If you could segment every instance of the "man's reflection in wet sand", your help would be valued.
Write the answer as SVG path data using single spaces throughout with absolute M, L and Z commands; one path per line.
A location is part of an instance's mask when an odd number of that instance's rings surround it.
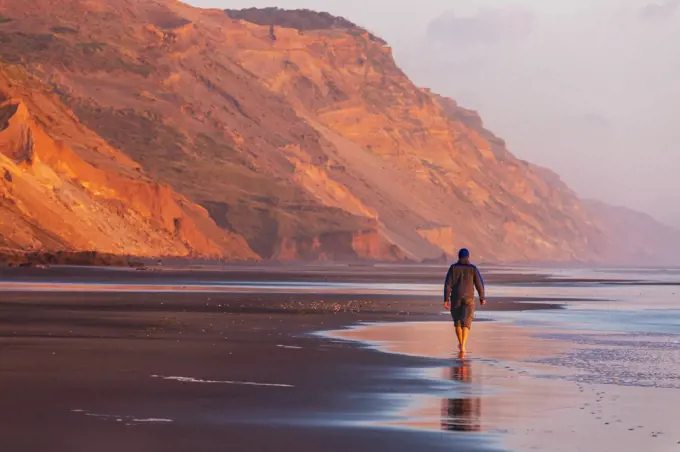
M 442 430 L 469 432 L 477 432 L 481 431 L 481 399 L 478 397 L 470 397 L 466 398 L 461 398 L 443 399 L 442 404 Z M 449 369 L 450 374 L 449 378 L 456 381 L 467 384 L 471 384 L 471 363 L 462 356 L 456 360 L 455 365 Z

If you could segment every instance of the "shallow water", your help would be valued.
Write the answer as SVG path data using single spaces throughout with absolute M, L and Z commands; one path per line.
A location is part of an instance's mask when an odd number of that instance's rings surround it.
M 512 313 L 502 312 L 486 313 L 484 317 L 509 322 L 515 325 L 559 332 L 554 334 L 544 334 L 539 337 L 565 342 L 573 345 L 568 352 L 537 362 L 578 371 L 578 376 L 567 377 L 576 381 L 603 384 L 680 389 L 680 286 L 668 283 L 678 276 L 678 270 L 644 270 L 648 284 L 595 284 L 583 283 L 557 286 L 543 285 L 532 287 L 529 293 L 538 298 L 563 297 L 590 297 L 601 301 L 568 302 L 565 310 Z M 640 271 L 620 270 L 616 272 L 608 271 L 607 277 L 623 281 L 631 274 L 640 275 Z M 503 286 L 493 289 L 509 294 L 525 288 Z M 581 276 L 599 277 L 601 273 L 580 271 Z M 562 376 L 547 376 L 554 378 L 566 378 Z
M 392 428 L 425 429 L 469 435 L 488 434 L 516 439 L 507 443 L 510 450 L 679 450 L 680 431 L 674 418 L 659 416 L 663 411 L 680 404 L 680 282 L 680 270 L 553 270 L 553 281 L 488 284 L 489 299 L 519 299 L 538 302 L 552 301 L 565 305 L 564 310 L 509 312 L 478 310 L 478 319 L 496 321 L 475 324 L 470 344 L 471 352 L 465 360 L 455 356 L 454 336 L 450 322 L 369 326 L 359 335 L 344 337 L 363 341 L 382 351 L 440 358 L 442 367 L 425 369 L 417 376 L 405 374 L 404 378 L 428 378 L 436 381 L 429 394 L 390 394 L 387 406 L 392 408 L 379 419 L 361 421 L 368 426 L 371 420 Z M 361 282 L 203 281 L 190 276 L 166 282 L 130 283 L 95 282 L 31 281 L 0 281 L 0 291 L 163 292 L 329 294 L 382 294 L 441 297 L 441 283 L 426 284 Z M 286 383 L 275 380 L 204 380 L 190 374 L 168 374 L 165 380 L 177 385 L 270 386 L 272 390 L 290 391 Z M 546 275 L 545 268 L 494 268 L 484 273 Z M 659 448 L 659 432 L 663 432 L 663 448 Z M 334 418 L 329 421 L 319 418 L 316 422 L 341 422 Z M 593 438 L 601 438 L 597 447 Z
M 381 351 L 442 358 L 451 363 L 443 368 L 422 370 L 448 385 L 441 391 L 418 395 L 403 395 L 404 407 L 393 424 L 408 428 L 462 432 L 472 435 L 482 432 L 500 435 L 499 443 L 510 450 L 652 450 L 657 451 L 680 450 L 680 428 L 671 413 L 680 402 L 680 286 L 679 270 L 572 270 L 554 273 L 561 281 L 530 284 L 489 284 L 488 297 L 516 297 L 539 301 L 561 300 L 564 310 L 508 312 L 478 310 L 477 318 L 496 321 L 475 324 L 470 341 L 471 352 L 463 360 L 455 355 L 453 328 L 447 322 L 437 323 L 365 325 L 354 331 L 340 333 L 340 337 L 362 341 Z
M 191 280 L 182 280 L 169 283 L 118 283 L 78 282 L 74 283 L 61 281 L 37 282 L 0 281 L 0 291 L 19 291 L 36 292 L 40 291 L 63 292 L 169 292 L 240 293 L 286 293 L 290 294 L 301 293 L 364 294 L 390 294 L 433 295 L 442 291 L 439 287 L 431 284 L 391 283 L 356 283 L 334 282 L 268 282 L 230 281 L 222 282 Z
M 680 334 L 680 270 L 647 269 L 641 270 L 624 269 L 620 270 L 570 270 L 566 276 L 562 271 L 551 274 L 556 278 L 577 278 L 578 282 L 570 281 L 544 282 L 532 284 L 505 284 L 488 287 L 489 296 L 524 297 L 540 300 L 572 300 L 565 303 L 566 310 L 525 312 L 520 314 L 514 313 L 494 313 L 487 316 L 495 320 L 507 320 L 520 325 L 547 328 L 559 328 L 600 331 L 642 333 Z M 641 281 L 631 282 L 630 276 L 640 279 L 642 275 Z M 604 277 L 609 282 L 601 282 L 597 280 Z

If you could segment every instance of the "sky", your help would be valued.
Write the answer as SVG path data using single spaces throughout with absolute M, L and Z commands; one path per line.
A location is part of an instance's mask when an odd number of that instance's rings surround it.
M 478 111 L 489 129 L 506 140 L 510 150 L 520 158 L 554 169 L 579 195 L 646 212 L 664 222 L 680 227 L 680 32 L 680 0 L 188 0 L 197 7 L 236 8 L 272 6 L 324 10 L 349 19 L 387 40 L 392 45 L 397 63 L 416 84 L 455 99 L 462 106 Z

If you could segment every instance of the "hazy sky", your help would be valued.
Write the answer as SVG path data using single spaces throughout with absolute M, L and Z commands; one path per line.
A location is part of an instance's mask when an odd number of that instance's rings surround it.
M 556 170 L 579 194 L 648 212 L 662 220 L 680 227 L 680 97 L 680 0 L 282 0 L 189 0 L 197 6 L 227 8 L 272 6 L 323 10 L 344 16 L 390 41 L 398 63 L 417 84 L 454 98 L 463 106 L 478 110 L 489 128 L 508 142 L 509 149 L 520 157 Z

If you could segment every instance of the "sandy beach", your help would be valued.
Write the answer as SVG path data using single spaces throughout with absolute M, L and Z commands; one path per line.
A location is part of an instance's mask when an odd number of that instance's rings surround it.
M 423 375 L 448 383 L 438 391 L 414 397 L 404 394 L 404 405 L 391 424 L 416 430 L 444 430 L 493 435 L 497 446 L 506 450 L 597 451 L 651 450 L 658 451 L 678 450 L 680 446 L 680 432 L 672 408 L 680 402 L 680 391 L 676 388 L 640 387 L 628 385 L 588 383 L 576 369 L 540 363 L 576 350 L 587 353 L 592 347 L 582 345 L 576 347 L 564 341 L 542 338 L 547 332 L 492 322 L 475 325 L 474 348 L 463 357 L 450 349 L 456 335 L 448 322 L 420 322 L 397 324 L 376 324 L 345 331 L 329 333 L 331 337 L 360 341 L 386 353 L 439 358 L 447 361 L 447 366 L 440 369 L 423 369 Z
M 477 316 L 468 357 L 461 361 L 454 353 L 453 331 L 447 313 L 441 312 L 440 269 L 354 269 L 330 268 L 220 270 L 170 269 L 154 272 L 64 268 L 3 270 L 0 286 L 0 384 L 4 391 L 0 414 L 0 445 L 10 451 L 145 451 L 374 450 L 378 451 L 447 450 L 632 450 L 629 446 L 658 451 L 677 450 L 680 435 L 673 417 L 665 415 L 677 399 L 677 336 L 657 331 L 654 336 L 616 332 L 613 312 L 626 318 L 630 311 L 610 301 L 622 298 L 614 285 L 587 298 L 577 282 L 558 282 L 539 274 L 513 274 L 502 269 L 489 275 L 490 304 Z M 649 286 L 649 297 L 658 291 L 657 306 L 670 313 L 672 285 Z M 580 317 L 597 320 L 597 308 L 609 321 L 600 320 L 605 332 L 594 329 Z M 50 290 L 22 290 L 26 284 L 48 285 Z M 380 274 L 379 285 L 366 278 L 366 273 Z M 647 317 L 637 314 L 637 324 Z

